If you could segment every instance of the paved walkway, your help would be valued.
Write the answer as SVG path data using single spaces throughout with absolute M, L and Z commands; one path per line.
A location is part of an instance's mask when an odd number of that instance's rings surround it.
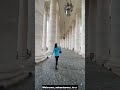
M 36 90 L 41 90 L 41 85 L 79 85 L 79 90 L 85 90 L 85 61 L 82 57 L 70 50 L 63 49 L 62 52 L 63 52 L 59 59 L 58 66 L 58 70 L 55 70 L 55 61 L 54 57 L 52 57 L 49 59 L 41 63 L 36 66 L 35 79 L 36 77 L 35 82 L 36 80 L 35 84 L 36 84 L 35 86 Z
M 107 70 L 107 68 L 101 66 L 90 60 L 87 60 L 86 58 L 86 60 L 85 67 L 86 65 L 85 69 L 86 67 L 85 72 L 86 72 L 85 75 L 85 79 L 86 77 L 85 82 L 86 86 L 86 90 L 120 90 L 120 76 L 118 76 L 112 72 Z
M 33 77 L 26 79 L 18 84 L 13 86 L 8 89 L 4 89 L 7 90 L 34 90 L 34 80 L 35 82 L 35 90 L 42 90 L 41 87 L 41 85 L 45 84 L 48 85 L 58 85 L 56 84 L 63 85 L 79 85 L 79 90 L 120 90 L 120 76 L 118 76 L 115 74 L 109 71 L 105 68 L 101 66 L 90 60 L 86 59 L 86 63 L 83 58 L 77 54 L 69 50 L 63 49 L 63 52 L 60 58 L 59 59 L 59 63 L 58 70 L 55 70 L 55 62 L 54 57 L 51 58 L 37 65 L 36 64 L 35 81 Z M 84 71 L 85 68 L 85 73 Z M 85 77 L 85 82 L 84 80 Z

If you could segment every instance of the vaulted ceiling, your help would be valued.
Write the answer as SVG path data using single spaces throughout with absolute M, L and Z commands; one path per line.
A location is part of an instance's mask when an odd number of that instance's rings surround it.
M 70 2 L 70 0 L 57 0 L 58 2 L 58 3 L 60 10 L 60 19 L 61 17 L 60 21 L 61 19 L 60 24 L 60 28 L 62 36 L 66 31 L 68 31 L 71 25 L 72 25 L 72 21 L 75 20 L 75 13 L 79 11 L 80 11 L 81 3 L 80 4 L 81 0 L 71 0 L 72 4 L 74 5 L 73 10 L 73 12 L 72 12 L 70 17 L 66 16 L 64 12 L 64 5 L 65 5 L 67 1 Z M 50 0 L 45 0 L 45 4 L 48 9 L 50 8 Z

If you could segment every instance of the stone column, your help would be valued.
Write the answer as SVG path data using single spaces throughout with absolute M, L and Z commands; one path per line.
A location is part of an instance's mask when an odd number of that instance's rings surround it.
M 79 10 L 76 14 L 76 22 L 75 35 L 75 52 L 77 52 L 77 54 L 80 50 L 80 12 Z
M 67 33 L 67 50 L 69 47 L 69 39 L 68 30 Z
M 43 23 L 44 9 L 44 0 L 35 0 L 35 57 L 36 61 L 41 59 L 41 56 L 43 56 L 42 45 L 42 41 L 43 27 Z
M 63 48 L 65 48 L 65 39 L 63 39 Z
M 16 83 L 20 81 L 18 80 L 24 80 L 25 75 L 26 76 L 24 72 L 24 66 L 18 62 L 22 60 L 18 60 L 16 59 L 17 51 L 16 53 L 17 49 L 17 43 L 18 45 L 17 41 L 19 42 L 18 40 L 22 40 L 20 39 L 18 39 L 18 34 L 21 34 L 19 33 L 18 32 L 18 24 L 20 24 L 20 19 L 18 20 L 18 15 L 19 17 L 20 18 L 21 16 L 21 22 L 22 21 L 24 17 L 25 21 L 26 22 L 22 23 L 26 25 L 23 25 L 24 27 L 23 29 L 26 31 L 26 29 L 24 29 L 27 25 L 27 21 L 26 21 L 25 17 L 27 18 L 26 12 L 28 8 L 27 7 L 28 1 L 26 0 L 14 0 L 10 1 L 8 0 L 7 3 L 9 4 L 6 4 L 6 1 L 2 1 L 0 4 L 1 8 L 0 9 L 1 12 L 0 17 L 0 43 L 1 41 L 0 48 L 0 56 L 1 54 L 0 59 L 0 86 L 6 87 L 8 86 Z M 20 25 L 19 25 L 19 29 L 20 27 Z M 21 27 L 23 26 L 21 24 Z M 27 42 L 26 40 L 25 44 Z M 19 47 L 18 51 L 20 49 Z M 21 42 L 23 41 L 19 41 Z
M 68 40 L 67 31 L 66 34 L 66 50 L 68 47 Z
M 81 50 L 80 54 L 84 57 L 85 57 L 85 0 L 82 0 L 82 5 L 81 16 L 82 14 L 81 19 L 82 24 L 81 35 Z
M 67 36 L 65 32 L 65 48 L 67 48 Z
M 73 32 L 73 50 L 75 50 L 75 21 L 74 21 L 72 26 Z
M 70 43 L 69 41 L 70 45 L 70 50 L 72 50 L 72 27 L 71 25 L 70 31 L 70 35 L 69 39 L 70 37 Z
M 21 0 L 21 2 L 19 3 L 21 3 L 19 12 L 19 16 L 18 29 L 18 46 L 17 50 L 18 54 L 18 59 L 25 59 L 27 55 L 27 38 L 28 24 L 28 1 L 26 0 L 25 1 Z
M 56 42 L 59 46 L 60 44 L 60 22 L 59 9 L 59 5 L 56 13 Z
M 49 32 L 49 24 L 50 26 L 49 21 L 50 20 L 49 17 L 50 15 L 48 14 L 50 14 L 48 10 L 47 19 L 47 29 L 46 42 L 46 46 L 48 50 L 48 40 L 49 36 L 48 38 Z
M 85 3 L 85 58 L 88 59 L 89 57 L 89 53 L 88 48 L 89 44 L 88 43 L 88 34 L 89 26 L 88 28 L 89 22 L 88 24 L 89 20 L 89 8 L 90 10 L 89 4 L 89 0 L 86 0 Z M 91 12 L 92 12 L 92 11 L 91 10 Z
M 94 53 L 95 55 L 95 45 L 96 47 L 95 43 L 96 45 L 95 40 L 95 38 L 96 34 L 95 36 L 96 32 L 96 14 L 97 16 L 96 12 L 97 4 L 97 0 L 93 0 L 89 2 L 89 10 L 88 23 L 88 29 L 87 27 L 88 31 L 88 46 L 87 57 L 90 57 L 90 53 Z
M 49 38 L 47 38 L 48 40 L 48 52 L 52 52 L 54 47 L 55 42 L 56 28 L 56 18 L 55 20 L 56 16 L 56 0 L 50 0 L 50 14 L 49 27 L 48 33 L 49 33 L 47 37 Z
M 47 32 L 47 12 L 48 11 L 44 10 L 44 14 L 43 23 L 43 29 L 42 42 L 42 50 L 45 51 L 46 51 L 46 44 Z
M 71 50 L 73 50 L 74 46 L 74 22 L 72 22 L 72 27 L 71 40 Z
M 28 53 L 30 54 L 30 58 L 34 61 L 35 55 L 35 13 L 34 15 L 35 11 L 34 13 L 35 7 L 35 1 L 33 0 L 28 0 L 28 27 L 27 40 L 27 48 L 29 52 Z
M 104 1 L 106 0 L 99 0 L 101 1 L 97 0 L 97 6 L 98 4 L 97 8 L 96 23 L 97 24 L 96 27 L 96 61 L 101 64 L 102 63 L 103 64 L 107 62 L 109 57 L 109 28 L 108 24 L 109 20 L 108 22 L 109 17 L 110 16 L 106 14 L 109 14 L 107 7 L 106 1 L 108 0 Z
M 71 38 L 70 34 L 70 30 L 69 30 L 68 34 L 68 38 L 69 42 L 68 40 L 69 46 L 68 46 L 70 50 L 71 41 L 70 43 Z M 71 28 L 70 27 L 70 29 L 71 29 Z
M 111 39 L 110 37 L 111 42 L 110 45 L 111 43 L 110 56 L 111 56 L 110 60 L 107 64 L 107 68 L 108 67 L 113 69 L 111 70 L 119 75 L 120 75 L 120 67 L 119 69 L 120 65 L 120 41 L 119 43 L 120 39 L 120 9 L 119 11 L 120 5 L 119 6 L 120 0 L 112 0 L 111 7 L 111 29 L 110 34 L 111 32 Z
M 67 31 L 66 33 L 66 50 L 68 47 L 67 39 L 68 41 L 67 36 Z

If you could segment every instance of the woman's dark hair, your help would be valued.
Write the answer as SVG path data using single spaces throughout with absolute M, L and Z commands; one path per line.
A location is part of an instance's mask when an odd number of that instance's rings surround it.
M 56 42 L 54 48 L 57 48 L 57 44 Z

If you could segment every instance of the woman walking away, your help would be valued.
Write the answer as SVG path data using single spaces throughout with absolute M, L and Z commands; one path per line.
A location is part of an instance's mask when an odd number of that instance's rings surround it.
M 53 50 L 53 53 L 52 53 L 54 56 L 56 61 L 55 68 L 55 69 L 59 69 L 57 67 L 58 63 L 59 55 L 60 57 L 61 50 L 57 45 L 57 44 L 56 42 Z

